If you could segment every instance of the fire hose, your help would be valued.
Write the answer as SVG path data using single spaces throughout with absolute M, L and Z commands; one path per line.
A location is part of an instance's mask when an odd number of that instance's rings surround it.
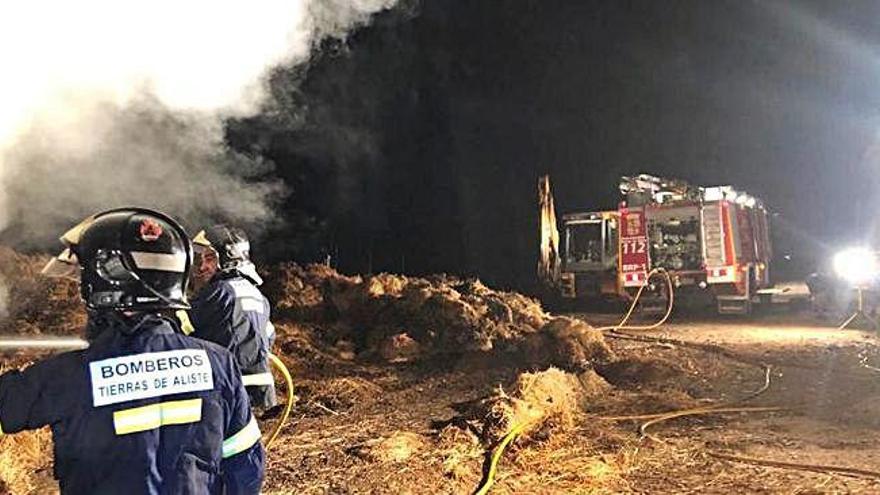
M 670 317 L 673 309 L 674 299 L 674 286 L 668 272 L 662 268 L 654 268 L 647 276 L 644 284 L 638 289 L 628 310 L 620 323 L 613 326 L 596 329 L 603 332 L 618 332 L 622 329 L 635 330 L 650 330 L 662 326 Z M 666 311 L 663 317 L 652 325 L 636 326 L 625 326 L 632 316 L 645 290 L 649 285 L 650 280 L 655 276 L 662 274 L 665 278 L 667 285 L 668 302 Z M 522 422 L 512 426 L 508 433 L 501 439 L 498 445 L 493 451 L 484 481 L 474 495 L 486 495 L 494 483 L 499 461 L 507 447 L 523 432 L 530 422 Z
M 650 272 L 636 293 L 626 314 L 617 325 L 597 328 L 609 337 L 679 345 L 717 354 L 751 365 L 756 365 L 755 361 L 744 357 L 730 350 L 717 345 L 696 343 L 662 337 L 630 334 L 625 331 L 648 331 L 661 327 L 670 317 L 674 307 L 674 285 L 668 272 L 662 268 L 656 268 Z M 770 367 L 762 363 L 765 380 L 764 385 L 758 390 L 733 402 L 704 407 L 679 410 L 662 413 L 599 418 L 614 421 L 637 420 L 648 420 L 638 428 L 642 438 L 649 438 L 656 442 L 663 443 L 659 438 L 648 433 L 649 428 L 663 422 L 682 417 L 711 414 L 773 412 L 785 409 L 780 407 L 749 407 L 736 405 L 753 399 L 767 391 L 770 385 Z M 627 325 L 651 279 L 660 274 L 665 278 L 668 297 L 666 312 L 657 322 L 647 325 Z M 764 466 L 817 472 L 869 477 L 880 479 L 880 472 L 846 467 L 795 463 L 740 456 L 711 451 L 706 454 L 718 459 Z M 493 451 L 485 479 L 474 495 L 486 495 L 494 483 L 498 464 L 506 448 L 519 436 L 530 423 L 522 422 L 513 426 Z
M 270 353 L 269 356 L 270 363 L 282 374 L 287 388 L 288 399 L 283 412 L 280 418 L 277 422 L 265 443 L 267 450 L 279 435 L 284 425 L 288 421 L 293 406 L 294 398 L 294 386 L 292 377 L 288 369 L 280 358 L 274 354 Z
M 648 281 L 654 274 L 663 274 L 667 282 L 669 301 L 665 315 L 655 324 L 643 326 L 624 326 L 634 311 L 640 297 L 648 282 L 642 285 L 636 295 L 624 319 L 617 326 L 599 328 L 612 338 L 625 338 L 677 345 L 719 354 L 746 364 L 756 365 L 755 361 L 723 347 L 711 344 L 704 344 L 654 336 L 634 335 L 620 330 L 643 331 L 658 328 L 670 317 L 673 307 L 674 293 L 671 278 L 663 269 L 652 270 L 648 277 Z M 760 389 L 738 400 L 729 403 L 706 407 L 680 410 L 656 414 L 613 417 L 601 418 L 609 420 L 648 420 L 639 426 L 641 436 L 663 444 L 663 441 L 647 432 L 649 428 L 663 422 L 682 417 L 709 414 L 771 412 L 785 410 L 779 407 L 733 407 L 736 405 L 753 399 L 767 391 L 770 385 L 770 367 L 763 363 L 765 375 L 765 383 Z M 845 475 L 880 478 L 880 472 L 849 467 L 789 462 L 735 455 L 712 451 L 707 451 L 708 455 L 718 459 L 764 466 L 824 473 L 836 473 Z M 863 368 L 872 369 L 864 361 Z
M 624 317 L 617 325 L 597 328 L 597 330 L 607 333 L 616 333 L 621 330 L 644 331 L 652 330 L 661 327 L 671 316 L 674 306 L 674 285 L 668 272 L 663 268 L 655 268 L 648 273 L 644 283 L 641 285 L 633 298 L 629 308 Z M 665 278 L 668 298 L 665 314 L 655 323 L 648 325 L 626 325 L 634 313 L 641 298 L 644 292 L 649 286 L 650 280 L 657 275 L 661 275 Z
M 500 458 L 509 444 L 518 437 L 529 424 L 528 422 L 523 422 L 514 426 L 502 439 L 494 451 L 491 458 L 490 463 L 489 470 L 486 476 L 486 481 L 477 491 L 474 495 L 486 495 L 493 484 Z

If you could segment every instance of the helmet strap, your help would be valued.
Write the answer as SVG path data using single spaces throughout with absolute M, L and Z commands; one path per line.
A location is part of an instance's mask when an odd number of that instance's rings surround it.
M 136 272 L 129 270 L 129 272 L 133 278 L 137 281 L 149 292 L 167 304 L 171 307 L 177 306 L 180 303 L 169 298 L 153 287 L 141 278 Z

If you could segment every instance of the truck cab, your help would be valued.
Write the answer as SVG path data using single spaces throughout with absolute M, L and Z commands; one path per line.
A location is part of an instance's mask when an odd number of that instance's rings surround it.
M 618 267 L 619 238 L 618 234 L 619 216 L 617 211 L 602 211 L 598 212 L 574 213 L 563 215 L 561 247 L 563 292 L 566 297 L 611 295 L 616 293 L 616 275 Z

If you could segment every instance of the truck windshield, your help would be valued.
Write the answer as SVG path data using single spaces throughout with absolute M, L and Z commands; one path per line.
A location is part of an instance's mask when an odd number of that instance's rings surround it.
M 566 225 L 566 261 L 569 263 L 602 263 L 603 259 L 603 221 L 591 221 L 587 222 L 570 223 Z

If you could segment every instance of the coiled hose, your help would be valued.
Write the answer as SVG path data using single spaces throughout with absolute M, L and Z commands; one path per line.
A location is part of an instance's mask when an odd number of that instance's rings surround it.
M 604 332 L 617 332 L 621 330 L 646 331 L 658 328 L 664 324 L 670 317 L 672 313 L 674 305 L 674 285 L 668 272 L 663 268 L 655 268 L 649 272 L 644 283 L 638 289 L 627 312 L 624 317 L 617 325 L 597 328 L 597 330 Z M 650 280 L 654 277 L 659 275 L 663 276 L 666 283 L 668 298 L 666 311 L 662 318 L 656 322 L 649 325 L 626 325 L 634 313 L 637 306 L 645 290 L 649 285 Z

